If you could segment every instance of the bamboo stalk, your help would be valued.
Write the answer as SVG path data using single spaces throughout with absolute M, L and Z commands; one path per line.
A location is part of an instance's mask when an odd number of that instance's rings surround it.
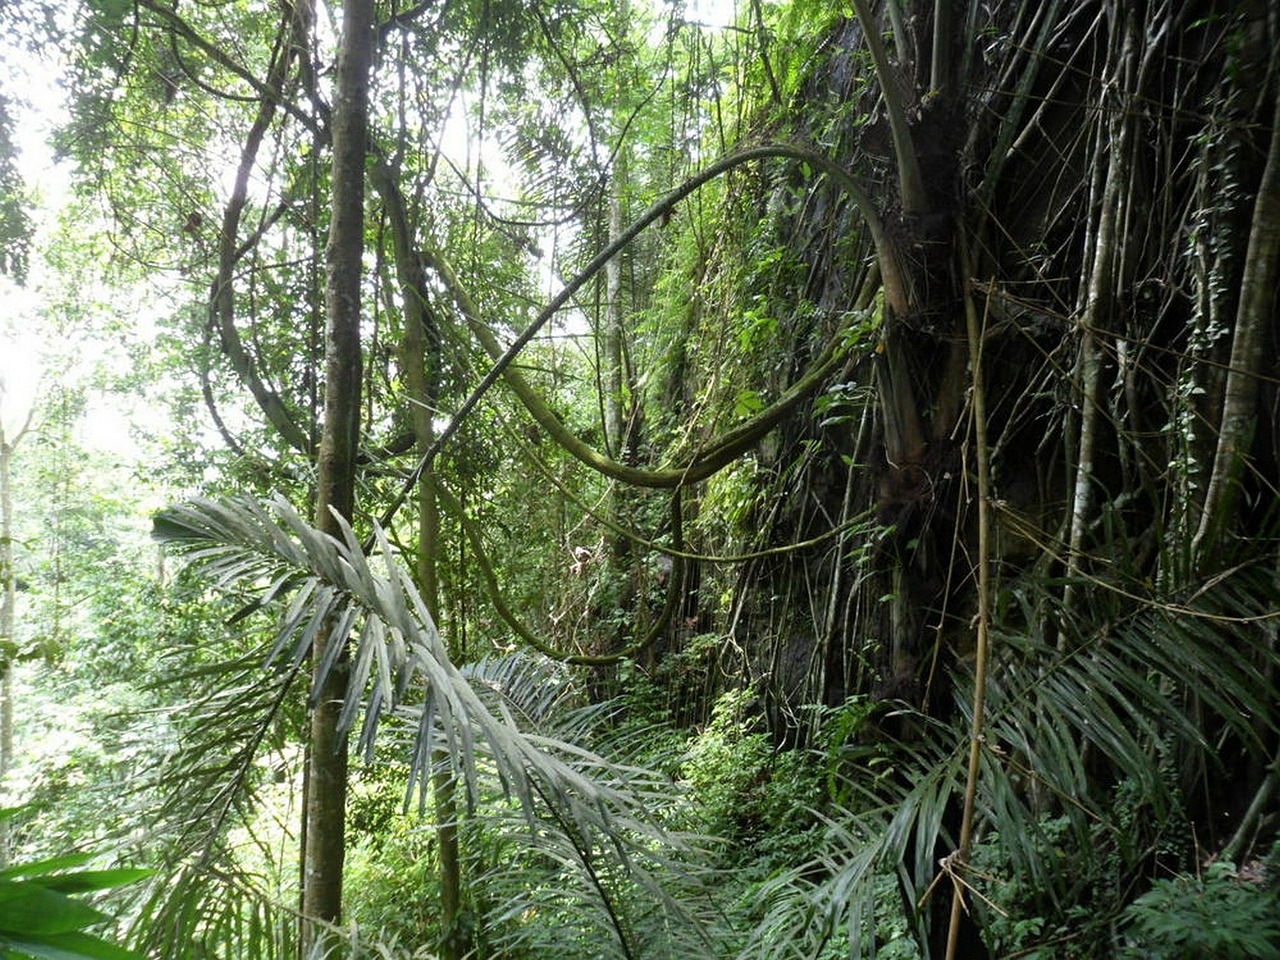
M 1074 604 L 1075 580 L 1081 572 L 1080 562 L 1084 552 L 1084 540 L 1093 504 L 1094 468 L 1102 403 L 1101 390 L 1101 346 L 1097 331 L 1105 325 L 1103 321 L 1113 302 L 1119 241 L 1118 230 L 1129 172 L 1130 121 L 1126 118 L 1126 108 L 1133 95 L 1131 72 L 1135 53 L 1135 25 L 1130 21 L 1125 24 L 1120 56 L 1111 82 L 1123 88 L 1107 128 L 1110 156 L 1103 186 L 1093 261 L 1080 323 L 1080 431 L 1072 497 L 1068 543 L 1067 574 L 1063 605 L 1068 614 Z
M 973 431 L 977 474 L 978 518 L 978 541 L 976 562 L 977 600 L 975 670 L 968 768 L 955 870 L 962 869 L 970 853 L 977 789 L 981 770 L 987 667 L 989 658 L 991 495 L 989 454 L 986 431 L 986 410 L 981 350 L 982 335 L 971 288 L 967 283 L 964 298 L 967 337 L 970 351 Z M 945 960 L 955 960 L 963 900 L 959 881 L 953 878 L 953 893 Z M 961 256 L 967 277 L 971 275 L 966 239 L 961 231 Z

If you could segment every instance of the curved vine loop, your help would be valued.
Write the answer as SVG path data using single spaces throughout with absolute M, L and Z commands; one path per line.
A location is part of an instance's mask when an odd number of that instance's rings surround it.
M 379 519 L 380 526 L 388 526 L 408 496 L 443 448 L 497 380 L 504 377 L 533 416 L 565 450 L 587 465 L 612 478 L 636 486 L 671 490 L 710 477 L 744 452 L 815 391 L 841 361 L 840 337 L 835 338 L 824 350 L 811 369 L 778 402 L 736 426 L 683 466 L 647 470 L 623 464 L 600 453 L 573 435 L 512 366 L 513 361 L 551 319 L 599 271 L 646 228 L 670 212 L 682 200 L 707 183 L 750 161 L 773 158 L 794 159 L 831 176 L 857 207 L 870 232 L 876 251 L 886 303 L 894 312 L 904 313 L 908 302 L 906 287 L 894 246 L 871 199 L 859 181 L 834 160 L 805 147 L 789 144 L 766 144 L 745 148 L 718 160 L 679 185 L 654 204 L 572 278 L 504 352 L 482 319 L 474 302 L 447 261 L 437 251 L 423 251 L 423 260 L 440 279 L 495 362 L 417 463 L 399 493 Z

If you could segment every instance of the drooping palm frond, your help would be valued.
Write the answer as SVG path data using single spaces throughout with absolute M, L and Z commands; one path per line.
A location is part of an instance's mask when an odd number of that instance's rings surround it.
M 1279 655 L 1266 625 L 1277 617 L 1273 571 L 1242 569 L 1180 597 L 1116 605 L 1114 595 L 1097 595 L 1097 611 L 1078 611 L 1074 623 L 1094 625 L 1065 637 L 1018 620 L 1017 610 L 1052 610 L 1058 598 L 1043 584 L 1010 588 L 1043 590 L 1034 603 L 1001 605 L 1009 620 L 998 626 L 989 687 L 973 869 L 955 865 L 969 905 L 996 955 L 1068 937 L 1087 955 L 1089 937 L 1106 942 L 1110 922 L 1161 872 L 1191 869 L 1198 851 L 1224 841 L 1193 834 L 1191 824 L 1241 815 L 1232 766 L 1245 754 L 1264 756 L 1280 727 Z M 877 775 L 862 751 L 851 750 L 840 774 L 850 786 L 842 806 L 827 814 L 827 839 L 821 855 L 772 880 L 760 890 L 761 922 L 746 956 L 757 957 L 875 956 L 888 936 L 910 931 L 921 956 L 929 957 L 922 903 L 954 841 L 948 830 L 962 780 L 971 678 L 962 672 L 953 677 L 957 714 L 953 723 L 919 721 L 913 741 L 894 744 L 881 762 L 893 773 Z
M 481 849 L 496 845 L 504 850 L 475 857 L 484 898 L 497 905 L 486 919 L 488 944 L 495 956 L 527 956 L 550 950 L 562 958 L 587 958 L 711 955 L 714 937 L 708 932 L 717 921 L 710 892 L 719 877 L 704 865 L 714 861 L 706 849 L 712 838 L 654 828 L 653 823 L 670 823 L 683 799 L 678 784 L 629 759 L 627 736 L 618 737 L 620 702 L 589 702 L 576 677 L 562 664 L 537 655 L 516 654 L 485 659 L 462 670 L 496 712 L 536 737 L 537 742 L 595 778 L 615 781 L 621 773 L 626 787 L 643 804 L 645 817 L 613 815 L 608 832 L 598 829 L 591 816 L 583 816 L 576 797 L 567 803 L 538 789 L 535 814 L 500 802 L 481 805 L 469 826 Z
M 909 718 L 917 728 L 915 738 L 876 751 L 877 760 L 868 764 L 868 753 L 851 744 L 844 752 L 852 759 L 838 774 L 848 798 L 823 815 L 827 834 L 815 857 L 774 877 L 759 890 L 760 920 L 741 957 L 796 960 L 819 957 L 874 957 L 891 937 L 925 942 L 928 908 L 938 870 L 935 855 L 953 844 L 947 815 L 963 787 L 967 745 L 962 728 L 937 723 L 912 712 Z
M 219 587 L 256 591 L 262 604 L 288 601 L 266 665 L 296 665 L 307 659 L 318 631 L 327 627 L 334 638 L 327 661 L 318 667 L 316 685 L 337 668 L 340 656 L 349 656 L 347 690 L 340 724 L 352 730 L 363 711 L 360 746 L 370 748 L 381 718 L 404 702 L 411 687 L 420 686 L 430 709 L 423 709 L 410 787 L 421 788 L 439 737 L 470 780 L 475 778 L 476 741 L 483 739 L 501 775 L 522 800 L 532 802 L 534 784 L 559 794 L 573 794 L 601 808 L 632 805 L 626 794 L 585 776 L 514 726 L 498 718 L 450 659 L 435 624 L 410 577 L 380 531 L 376 538 L 386 571 L 375 572 L 350 527 L 344 524 L 342 540 L 325 535 L 306 522 L 286 500 L 278 498 L 262 503 L 248 499 L 193 502 L 166 510 L 156 519 L 158 538 L 191 546 L 190 556 Z
M 297 715 L 291 671 L 262 669 L 268 645 L 255 651 L 199 668 L 175 679 L 200 682 L 197 695 L 156 715 L 172 738 L 172 746 L 135 787 L 133 805 L 135 822 L 146 827 L 127 839 L 141 843 L 144 855 L 165 866 L 139 894 L 130 913 L 131 940 L 150 957 L 177 958 L 232 955 L 271 960 L 294 956 L 296 926 L 288 883 L 280 880 L 290 875 L 281 856 L 292 840 L 286 825 L 280 843 L 268 843 L 256 835 L 262 820 L 256 811 L 273 803 L 274 766 L 283 772 L 287 762 L 279 750 L 289 714 Z
M 376 536 L 384 568 L 375 571 L 348 526 L 339 540 L 315 530 L 284 500 L 197 501 L 164 511 L 156 520 L 157 538 L 186 546 L 189 556 L 219 587 L 254 596 L 254 606 L 274 606 L 282 612 L 259 669 L 287 688 L 306 661 L 318 630 L 329 628 L 336 654 L 320 665 L 320 674 L 346 669 L 348 686 L 341 721 L 370 753 L 380 725 L 391 719 L 397 732 L 408 730 L 409 790 L 424 798 L 442 749 L 461 775 L 473 807 L 494 787 L 515 801 L 521 843 L 562 865 L 567 878 L 580 883 L 581 897 L 601 910 L 610 937 L 596 942 L 597 950 L 611 942 L 620 956 L 633 956 L 642 937 L 612 904 L 615 889 L 646 890 L 645 902 L 659 905 L 664 918 L 650 928 L 681 929 L 697 940 L 698 919 L 663 889 L 667 865 L 691 874 L 690 859 L 677 853 L 686 840 L 665 830 L 656 815 L 670 803 L 675 788 L 668 778 L 640 766 L 607 759 L 583 745 L 583 735 L 607 707 L 570 708 L 576 696 L 560 666 L 528 658 L 496 658 L 463 670 L 454 665 L 422 599 L 381 533 Z M 244 720 L 247 743 L 254 740 L 253 720 Z
M 643 836 L 620 824 L 610 835 L 585 833 L 575 815 L 546 802 L 537 812 L 536 828 L 530 831 L 523 813 L 495 804 L 484 808 L 472 834 L 484 832 L 488 855 L 475 861 L 477 895 L 493 906 L 485 913 L 486 940 L 495 957 L 553 955 L 571 960 L 681 956 L 713 956 L 714 937 L 707 932 L 715 920 L 709 871 L 699 869 L 695 859 L 646 842 Z
M 1115 787 L 1123 782 L 1154 810 L 1163 814 L 1184 801 L 1207 770 L 1216 778 L 1228 777 L 1231 753 L 1263 753 L 1280 725 L 1280 696 L 1274 677 L 1280 654 L 1267 640 L 1266 622 L 1276 617 L 1274 575 L 1267 569 L 1243 570 L 1198 590 L 1189 597 L 1135 603 L 1120 616 L 1080 618 L 1093 626 L 1053 644 L 1024 632 L 1001 630 L 997 645 L 1000 667 L 989 689 L 991 767 L 1021 781 L 1021 793 L 1034 797 L 1039 811 L 1060 809 L 1072 817 L 1106 818 Z M 1029 869 L 1035 857 L 1028 852 L 1024 863 Z
M 297 926 L 295 914 L 281 899 L 270 880 L 240 866 L 235 852 L 218 842 L 202 856 L 166 869 L 139 904 L 130 920 L 137 946 L 149 956 L 171 958 L 239 956 L 265 960 L 282 960 L 297 955 Z

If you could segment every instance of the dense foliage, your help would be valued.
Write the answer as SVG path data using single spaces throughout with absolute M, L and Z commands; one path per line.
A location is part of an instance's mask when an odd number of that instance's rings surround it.
M 0 768 L 23 771 L 26 820 L 6 842 L 37 855 L 88 845 L 158 872 L 117 901 L 127 942 L 155 957 L 351 955 L 467 957 L 1277 957 L 1280 767 L 1277 382 L 1265 359 L 1280 352 L 1280 24 L 1267 3 L 751 2 L 734 10 L 632 0 L 175 4 L 150 0 L 85 0 L 75 10 L 0 11 L 15 49 L 62 51 L 69 109 L 55 142 L 74 169 L 75 199 L 38 265 L 0 116 L 0 267 L 41 294 L 54 371 L 31 416 L 3 407 L 6 710 L 18 703 L 17 735 Z M 76 436 L 94 403 L 143 390 L 166 406 L 129 481 Z M 66 362 L 65 341 L 112 344 L 92 371 Z M 161 570 L 137 531 L 160 494 Z M 156 306 L 129 313 L 107 286 Z

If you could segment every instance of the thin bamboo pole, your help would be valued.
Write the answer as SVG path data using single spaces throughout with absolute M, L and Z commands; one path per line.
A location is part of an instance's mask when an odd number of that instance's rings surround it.
M 981 770 L 987 668 L 989 657 L 990 587 L 990 469 L 986 430 L 986 413 L 982 358 L 982 328 L 985 324 L 985 314 L 980 325 L 971 287 L 967 281 L 964 300 L 970 359 L 970 379 L 972 395 L 973 443 L 976 457 L 978 510 L 978 538 L 975 577 L 977 583 L 976 656 L 968 769 L 958 848 L 952 867 L 953 894 L 945 960 L 955 960 L 961 914 L 964 907 L 960 873 L 968 859 L 971 843 L 978 782 Z M 971 273 L 966 239 L 960 231 L 961 256 L 967 279 Z

